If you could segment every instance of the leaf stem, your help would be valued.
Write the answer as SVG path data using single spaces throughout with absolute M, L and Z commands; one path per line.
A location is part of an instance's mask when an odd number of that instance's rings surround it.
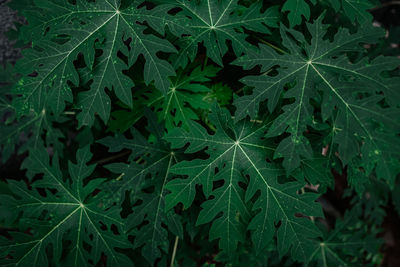
M 132 152 L 130 151 L 124 151 L 120 153 L 103 159 L 98 160 L 95 164 L 100 165 L 114 160 L 127 155 Z
M 369 11 L 372 11 L 387 7 L 393 5 L 400 5 L 400 1 L 390 1 L 392 2 L 387 2 L 382 4 L 379 6 L 374 7 L 369 9 Z
M 313 216 L 309 216 L 309 217 L 311 221 L 311 222 L 315 224 L 315 217 Z M 301 190 L 302 195 L 305 194 L 305 187 L 302 187 Z
M 279 52 L 283 54 L 287 54 L 287 52 L 272 44 L 260 38 L 257 38 L 258 40 L 274 49 Z
M 203 69 L 207 66 L 208 60 L 208 55 L 207 57 L 206 55 L 204 60 L 202 69 L 205 70 Z
M 175 258 L 178 244 L 179 240 L 179 236 L 176 236 L 173 249 L 171 260 L 170 267 L 173 267 L 174 265 Z

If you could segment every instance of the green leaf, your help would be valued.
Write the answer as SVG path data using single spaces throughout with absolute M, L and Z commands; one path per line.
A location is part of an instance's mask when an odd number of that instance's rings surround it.
M 129 195 L 129 203 L 136 203 L 132 208 L 133 212 L 128 216 L 126 224 L 127 229 L 135 235 L 134 247 L 141 247 L 142 254 L 147 260 L 151 264 L 168 252 L 169 247 L 168 230 L 172 231 L 176 234 L 182 235 L 182 227 L 179 216 L 172 211 L 166 212 L 165 207 L 166 183 L 172 178 L 171 173 L 171 165 L 177 162 L 176 154 L 164 142 L 160 140 L 158 135 L 155 143 L 149 143 L 136 129 L 132 128 L 132 133 L 133 139 L 128 139 L 120 135 L 113 137 L 108 137 L 103 139 L 98 142 L 109 147 L 111 152 L 116 152 L 126 148 L 133 152 L 130 156 L 131 160 L 128 164 L 120 163 L 114 163 L 106 166 L 110 171 L 119 175 L 117 179 L 110 182 L 103 189 L 109 201 L 115 201 L 120 205 L 125 199 L 126 191 Z M 149 115 L 149 129 L 153 129 L 152 133 L 157 132 L 162 133 L 162 127 L 156 123 L 156 117 Z M 164 225 L 168 225 L 168 229 Z
M 288 17 L 290 24 L 291 27 L 301 24 L 303 15 L 306 20 L 309 20 L 310 16 L 310 8 L 308 4 L 305 0 L 286 0 L 285 4 L 281 7 L 283 12 L 288 11 Z M 312 4 L 316 5 L 316 0 L 311 0 Z
M 367 10 L 370 9 L 375 6 L 368 0 L 341 0 L 341 8 L 344 13 L 352 22 L 357 21 L 361 24 L 364 23 L 371 22 L 372 18 L 373 18 L 372 14 Z M 335 10 L 335 11 L 339 11 L 340 3 L 339 5 L 338 0 L 334 0 L 331 4 Z
M 400 93 L 399 60 L 391 43 L 395 42 L 396 29 L 380 29 L 372 25 L 371 9 L 379 0 L 292 0 L 280 1 L 234 0 L 22 0 L 8 2 L 15 10 L 14 18 L 23 15 L 6 36 L 24 53 L 17 64 L 0 70 L 0 159 L 0 178 L 10 178 L 0 183 L 0 266 L 215 266 L 382 266 L 382 224 L 391 205 L 399 212 L 400 134 Z
M 220 86 L 216 87 L 208 85 L 220 69 L 213 66 L 207 66 L 203 68 L 200 66 L 196 67 L 188 67 L 185 69 L 179 69 L 176 77 L 170 78 L 171 84 L 166 96 L 157 91 L 154 91 L 152 87 L 145 87 L 135 92 L 134 97 L 138 99 L 136 107 L 130 111 L 118 110 L 112 113 L 112 120 L 109 121 L 110 130 L 124 132 L 142 117 L 143 113 L 143 106 L 147 106 L 155 111 L 160 121 L 165 121 L 165 126 L 169 131 L 175 127 L 181 127 L 188 128 L 188 121 L 200 119 L 198 114 L 202 111 L 209 109 L 211 103 L 218 98 L 224 101 L 229 97 L 229 93 L 232 94 L 230 88 Z
M 31 148 L 36 149 L 42 147 L 46 144 L 48 146 L 52 146 L 54 150 L 59 152 L 63 150 L 64 144 L 60 139 L 64 139 L 64 135 L 59 129 L 54 127 L 53 123 L 56 121 L 53 115 L 46 113 L 45 110 L 39 113 L 32 112 L 29 114 L 20 118 L 16 118 L 15 114 L 15 110 L 9 102 L 5 100 L 3 113 L 4 112 L 8 118 L 6 122 L 0 125 L 0 130 L 1 134 L 0 139 L 0 144 L 2 148 L 2 159 L 5 163 L 12 154 L 16 152 L 16 145 L 18 149 L 17 153 L 21 154 Z M 65 117 L 58 117 L 58 122 L 65 120 Z M 21 136 L 25 136 L 27 137 L 21 140 Z
M 86 66 L 90 71 L 82 79 L 90 82 L 90 90 L 79 93 L 77 104 L 82 111 L 77 117 L 79 121 L 79 126 L 86 125 L 92 126 L 95 113 L 99 114 L 102 120 L 107 122 L 110 113 L 111 105 L 109 96 L 105 93 L 105 88 L 114 91 L 118 98 L 128 106 L 132 106 L 132 96 L 131 89 L 134 84 L 123 72 L 135 63 L 140 55 L 144 55 L 144 79 L 147 84 L 154 81 L 156 87 L 165 94 L 169 87 L 168 77 L 175 74 L 174 70 L 170 64 L 155 54 L 159 52 L 176 52 L 175 48 L 167 41 L 150 34 L 143 33 L 148 28 L 138 23 L 144 21 L 148 12 L 145 8 L 136 8 L 142 1 L 133 1 L 126 9 L 120 10 L 120 1 L 97 1 L 93 3 L 80 0 L 73 4 L 66 0 L 56 2 L 44 0 L 35 1 L 37 11 L 27 18 L 33 22 L 31 26 L 33 31 L 37 31 L 37 36 L 34 40 L 33 49 L 24 50 L 24 59 L 18 62 L 16 70 L 24 75 L 15 87 L 14 93 L 24 96 L 16 101 L 16 106 L 19 113 L 34 108 L 37 112 L 45 107 L 59 115 L 65 108 L 65 102 L 73 102 L 70 84 L 79 85 L 79 78 L 73 63 L 77 58 L 78 54 L 83 53 Z M 123 61 L 116 55 L 121 52 L 127 57 L 127 61 Z M 101 56 L 96 56 L 95 49 L 101 49 Z M 123 42 L 129 40 L 129 46 Z
M 329 166 L 329 160 L 321 155 L 315 155 L 310 159 L 302 159 L 299 168 L 294 171 L 292 175 L 299 181 L 307 181 L 313 185 L 325 185 L 331 187 L 333 186 L 334 182 Z
M 15 196 L 1 195 L 2 208 L 11 212 L 12 217 L 6 219 L 10 223 L 18 222 L 19 230 L 34 229 L 28 233 L 10 231 L 13 240 L 2 239 L 0 246 L 5 255 L 12 256 L 1 259 L 1 265 L 46 266 L 53 260 L 56 264 L 62 260 L 67 266 L 85 266 L 92 262 L 98 262 L 103 252 L 107 254 L 107 264 L 114 265 L 128 265 L 132 262 L 123 254 L 116 252 L 115 248 L 126 248 L 130 246 L 125 234 L 124 225 L 119 213 L 119 208 L 113 208 L 105 210 L 102 206 L 102 193 L 95 196 L 92 194 L 105 179 L 92 179 L 85 184 L 84 180 L 93 173 L 95 165 L 86 166 L 92 156 L 88 146 L 77 151 L 77 164 L 69 162 L 68 166 L 69 172 L 69 178 L 64 180 L 59 164 L 57 155 L 54 156 L 50 166 L 48 152 L 43 149 L 33 150 L 23 165 L 28 171 L 28 176 L 32 178 L 37 174 L 43 174 L 43 178 L 32 182 L 29 189 L 24 182 L 8 181 L 10 188 Z M 116 227 L 118 235 L 112 231 L 111 227 Z M 38 188 L 44 189 L 44 194 L 39 193 Z M 67 257 L 61 256 L 67 250 Z M 88 245 L 91 249 L 87 250 Z
M 205 97 L 211 101 L 216 100 L 219 104 L 221 106 L 225 106 L 230 104 L 233 97 L 232 93 L 232 89 L 229 86 L 228 86 L 220 83 L 216 84 L 211 87 L 211 92 Z
M 364 23 L 368 23 L 372 21 L 372 16 L 367 10 L 375 6 L 368 0 L 328 0 L 326 4 L 331 6 L 337 13 L 342 13 L 352 22 L 358 21 L 360 24 Z M 302 23 L 302 16 L 308 21 L 310 17 L 310 7 L 306 0 L 287 0 L 282 7 L 282 12 L 288 11 L 288 18 L 291 28 Z M 309 0 L 314 6 L 317 2 L 317 0 Z
M 362 218 L 362 207 L 358 204 L 350 210 L 347 211 L 343 219 L 337 220 L 335 228 L 325 235 L 322 241 L 315 241 L 313 251 L 306 263 L 317 262 L 317 266 L 352 266 L 361 262 L 363 262 L 364 266 L 375 266 L 372 264 L 366 264 L 371 260 L 368 255 L 376 255 L 383 242 L 377 238 L 378 231 L 372 227 L 367 226 L 364 218 Z
M 267 105 L 270 112 L 274 111 L 281 95 L 286 99 L 295 99 L 282 107 L 283 112 L 272 124 L 267 137 L 279 136 L 286 132 L 291 135 L 282 140 L 275 152 L 274 158 L 284 158 L 283 165 L 288 173 L 299 167 L 302 158 L 312 158 L 312 150 L 309 140 L 303 135 L 312 124 L 315 107 L 309 102 L 322 94 L 323 101 L 320 105 L 322 120 L 330 122 L 333 132 L 333 142 L 338 144 L 338 154 L 344 164 L 349 164 L 354 157 L 358 156 L 362 158 L 363 166 L 368 174 L 376 167 L 379 178 L 385 179 L 392 185 L 398 169 L 399 154 L 391 148 L 399 146 L 399 139 L 394 135 L 399 131 L 400 123 L 396 118 L 399 113 L 396 100 L 400 97 L 397 88 L 400 84 L 400 78 L 387 78 L 381 73 L 395 69 L 399 62 L 395 57 L 379 57 L 372 60 L 364 58 L 353 64 L 345 54 L 349 51 L 363 51 L 358 45 L 362 43 L 370 43 L 382 36 L 382 30 L 366 25 L 356 33 L 351 34 L 345 29 L 340 29 L 332 41 L 325 39 L 327 25 L 321 24 L 322 15 L 316 22 L 306 25 L 312 37 L 309 44 L 302 33 L 281 27 L 281 34 L 288 53 L 279 54 L 267 46 L 261 45 L 259 52 L 251 52 L 235 62 L 248 69 L 260 64 L 263 72 L 278 64 L 279 75 L 273 76 L 266 75 L 245 77 L 242 82 L 254 87 L 253 94 L 238 98 L 235 102 L 237 109 L 234 117 L 238 120 L 248 115 L 255 119 L 261 101 L 268 99 Z M 292 84 L 291 88 L 284 90 L 286 84 Z
M 193 61 L 198 51 L 198 43 L 203 43 L 207 50 L 207 56 L 220 66 L 223 66 L 222 58 L 228 51 L 227 41 L 230 40 L 235 54 L 239 56 L 248 50 L 251 45 L 246 39 L 247 35 L 243 33 L 243 28 L 257 32 L 266 33 L 270 33 L 268 27 L 274 27 L 278 19 L 278 11 L 276 7 L 272 7 L 261 13 L 262 4 L 261 1 L 248 7 L 238 5 L 238 0 L 200 1 L 176 0 L 169 0 L 167 1 L 161 1 L 169 3 L 164 8 L 173 9 L 177 7 L 182 9 L 177 16 L 180 21 L 184 15 L 187 19 L 183 22 L 190 35 L 179 39 L 177 43 L 180 48 L 179 53 L 174 61 L 175 67 L 184 67 L 188 64 L 188 60 Z
M 143 103 L 140 103 L 140 101 L 136 101 L 133 103 L 133 107 L 129 110 L 123 109 L 116 110 L 112 112 L 111 113 L 111 118 L 108 123 L 108 128 L 111 132 L 118 133 L 123 133 L 129 129 L 133 125 L 141 118 L 142 118 L 144 111 L 144 107 Z M 130 108 L 122 104 L 121 106 L 125 108 Z
M 288 182 L 281 185 L 277 180 L 277 176 L 280 172 L 279 168 L 266 162 L 267 154 L 273 150 L 268 142 L 262 140 L 266 127 L 257 127 L 248 122 L 241 122 L 235 125 L 227 111 L 214 108 L 210 119 L 217 129 L 215 135 L 209 135 L 203 127 L 196 123 L 191 123 L 190 132 L 180 129 L 175 129 L 167 135 L 166 139 L 171 142 L 173 148 L 179 148 L 189 144 L 184 153 L 192 153 L 200 151 L 205 148 L 209 158 L 205 160 L 201 159 L 180 162 L 172 167 L 172 172 L 181 175 L 188 175 L 187 179 L 174 179 L 165 186 L 172 192 L 166 196 L 167 210 L 181 202 L 186 210 L 192 203 L 196 193 L 195 185 L 202 185 L 203 192 L 207 199 L 202 205 L 197 224 L 212 223 L 209 235 L 211 240 L 219 238 L 219 244 L 221 249 L 230 254 L 236 249 L 238 242 L 243 242 L 247 226 L 252 232 L 252 239 L 257 251 L 261 252 L 275 234 L 275 225 L 280 222 L 277 232 L 279 253 L 284 256 L 291 248 L 291 255 L 296 259 L 306 259 L 308 250 L 307 238 L 319 236 L 319 231 L 308 219 L 295 217 L 295 213 L 314 216 L 322 216 L 319 206 L 315 201 L 316 194 L 298 194 L 297 191 L 303 186 L 299 182 Z M 255 202 L 252 208 L 249 201 L 254 198 Z
M 190 120 L 198 120 L 199 118 L 195 111 L 198 109 L 208 109 L 210 105 L 210 102 L 206 100 L 206 95 L 210 92 L 210 88 L 203 84 L 209 82 L 211 77 L 215 77 L 219 69 L 212 66 L 208 66 L 203 69 L 199 66 L 192 70 L 190 73 L 186 74 L 182 71 L 178 72 L 177 77 L 171 79 L 171 86 L 165 98 L 163 95 L 152 97 L 149 104 L 157 111 L 159 119 L 165 121 L 167 130 L 173 129 L 174 127 L 181 126 L 187 128 Z

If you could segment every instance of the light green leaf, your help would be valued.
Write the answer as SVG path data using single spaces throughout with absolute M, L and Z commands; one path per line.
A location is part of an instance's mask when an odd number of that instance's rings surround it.
M 205 99 L 210 92 L 210 88 L 205 85 L 205 83 L 210 81 L 210 78 L 215 77 L 219 69 L 212 66 L 208 66 L 203 69 L 201 67 L 197 67 L 187 74 L 183 70 L 177 73 L 177 77 L 171 79 L 171 85 L 165 98 L 164 95 L 154 96 L 148 101 L 150 106 L 156 109 L 159 119 L 165 121 L 167 130 L 173 129 L 174 127 L 181 126 L 188 128 L 190 120 L 198 120 L 199 118 L 195 111 L 198 109 L 208 109 L 211 103 Z

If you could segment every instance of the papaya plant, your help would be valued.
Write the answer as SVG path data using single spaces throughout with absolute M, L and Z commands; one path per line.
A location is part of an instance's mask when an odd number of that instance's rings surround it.
M 399 212 L 400 134 L 400 89 L 399 54 L 388 52 L 387 32 L 375 24 L 370 9 L 380 4 L 372 0 L 285 0 L 20 0 L 13 0 L 8 5 L 26 18 L 27 24 L 16 26 L 17 45 L 25 46 L 20 60 L 2 69 L 0 103 L 0 159 L 4 168 L 20 159 L 16 172 L 1 172 L 0 203 L 0 264 L 6 266 L 359 266 L 378 266 L 382 262 L 385 246 L 383 223 L 388 209 Z

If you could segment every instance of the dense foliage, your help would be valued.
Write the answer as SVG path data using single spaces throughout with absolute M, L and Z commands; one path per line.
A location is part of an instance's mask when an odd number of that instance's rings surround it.
M 289 0 L 285 1 L 225 0 L 17 0 L 9 4 L 27 19 L 27 25 L 17 25 L 18 45 L 30 45 L 15 66 L 8 66 L 2 72 L 3 85 L 0 95 L 0 129 L 1 160 L 4 165 L 18 154 L 24 158 L 21 168 L 23 177 L 2 177 L 0 201 L 0 264 L 6 266 L 173 266 L 206 266 L 210 264 L 240 266 L 375 266 L 382 261 L 382 224 L 387 205 L 394 205 L 400 213 L 400 185 L 397 179 L 400 169 L 400 82 L 398 54 L 388 51 L 387 32 L 372 24 L 372 15 L 367 11 L 378 3 L 372 0 Z M 332 212 L 325 197 L 336 189 L 339 177 L 346 179 L 347 187 L 341 196 L 348 202 L 345 210 Z

